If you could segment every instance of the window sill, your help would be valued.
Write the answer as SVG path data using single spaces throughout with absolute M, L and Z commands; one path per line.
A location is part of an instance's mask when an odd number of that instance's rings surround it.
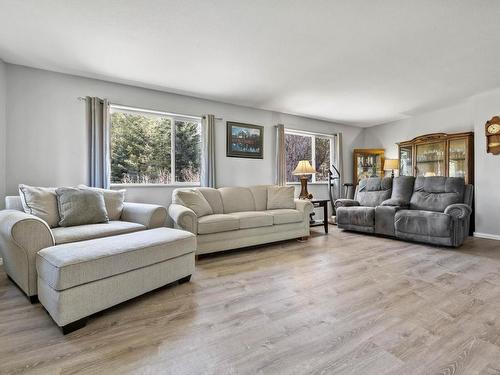
M 159 187 L 167 188 L 188 187 L 201 187 L 200 183 L 196 184 L 197 183 L 184 183 L 178 182 L 180 183 L 170 184 L 153 184 L 155 183 L 149 184 L 134 183 L 114 184 L 110 184 L 111 189 L 112 188 L 126 188 L 133 187 L 144 188 L 142 187 L 151 188 L 161 188 Z

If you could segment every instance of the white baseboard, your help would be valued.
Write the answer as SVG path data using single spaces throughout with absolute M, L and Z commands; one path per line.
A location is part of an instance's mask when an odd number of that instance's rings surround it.
M 475 237 L 487 239 L 498 240 L 500 241 L 500 235 L 496 235 L 485 233 L 474 232 L 473 235 Z

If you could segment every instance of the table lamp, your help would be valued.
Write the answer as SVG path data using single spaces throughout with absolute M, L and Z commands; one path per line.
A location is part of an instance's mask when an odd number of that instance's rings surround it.
M 394 178 L 394 170 L 397 170 L 399 167 L 399 163 L 397 159 L 385 159 L 384 164 L 384 171 L 391 171 L 391 178 Z
M 318 172 L 313 168 L 308 160 L 301 160 L 295 169 L 292 173 L 296 175 L 300 176 L 301 187 L 301 191 L 298 199 L 311 199 L 313 194 L 308 194 L 307 187 L 308 176 Z

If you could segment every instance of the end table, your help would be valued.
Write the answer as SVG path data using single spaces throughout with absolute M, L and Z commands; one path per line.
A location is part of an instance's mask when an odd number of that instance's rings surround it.
M 324 226 L 324 230 L 327 235 L 328 231 L 328 224 L 329 226 L 328 217 L 328 205 L 329 199 L 312 199 L 311 202 L 314 206 L 316 208 L 323 207 L 323 220 L 315 220 L 311 217 L 315 214 L 313 213 L 311 214 L 310 223 L 310 227 L 320 226 Z

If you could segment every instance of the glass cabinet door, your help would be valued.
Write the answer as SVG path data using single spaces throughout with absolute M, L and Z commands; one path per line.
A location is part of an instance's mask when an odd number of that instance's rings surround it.
M 372 177 L 380 177 L 382 168 L 382 155 L 378 154 L 356 154 L 357 176 L 358 181 L 365 178 Z
M 416 146 L 416 172 L 417 176 L 446 176 L 445 151 L 445 141 L 419 145 Z
M 467 161 L 468 157 L 467 150 L 467 141 L 464 137 L 464 139 L 457 139 L 449 141 L 449 177 L 460 177 L 465 178 L 468 174 L 468 165 Z
M 411 176 L 413 175 L 412 164 L 412 147 L 410 146 L 406 146 L 408 147 L 401 146 L 399 150 L 399 160 L 400 176 Z

